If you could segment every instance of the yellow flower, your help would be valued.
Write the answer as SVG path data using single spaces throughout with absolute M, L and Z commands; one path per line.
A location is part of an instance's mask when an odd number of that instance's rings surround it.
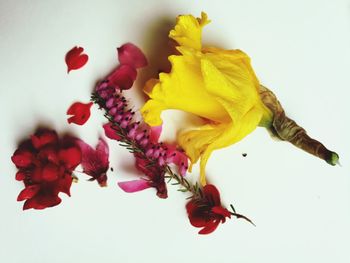
M 179 109 L 200 116 L 206 120 L 206 124 L 197 129 L 184 132 L 178 138 L 178 142 L 191 160 L 191 164 L 196 163 L 200 158 L 200 180 L 202 185 L 206 185 L 205 172 L 205 166 L 213 150 L 223 148 L 239 141 L 254 130 L 259 125 L 269 125 L 272 119 L 272 113 L 262 102 L 259 95 L 259 82 L 250 64 L 250 58 L 243 52 L 239 50 L 225 50 L 213 47 L 202 47 L 201 40 L 202 29 L 209 21 L 206 14 L 202 13 L 200 18 L 195 18 L 191 15 L 182 15 L 178 17 L 175 28 L 168 35 L 178 43 L 177 49 L 182 54 L 169 56 L 172 68 L 170 73 L 159 73 L 159 79 L 150 79 L 145 86 L 144 90 L 150 98 L 145 104 L 141 110 L 144 119 L 150 126 L 157 126 L 163 124 L 160 116 L 162 111 L 168 109 Z

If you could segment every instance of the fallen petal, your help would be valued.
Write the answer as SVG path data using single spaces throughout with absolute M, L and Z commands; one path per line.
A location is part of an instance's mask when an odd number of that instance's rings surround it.
M 145 67 L 147 64 L 147 60 L 145 56 L 141 50 L 138 47 L 131 43 L 127 43 L 116 49 L 118 52 L 118 58 L 121 64 L 129 65 L 135 68 L 135 69 Z
M 87 63 L 88 59 L 88 55 L 84 54 L 82 54 L 84 50 L 84 48 L 76 46 L 70 50 L 66 55 L 65 60 L 67 67 L 67 73 L 68 73 L 72 70 L 74 70 L 78 69 L 82 67 Z
M 128 193 L 132 193 L 144 190 L 151 187 L 147 181 L 141 179 L 139 180 L 135 180 L 122 182 L 118 182 L 118 186 L 124 191 Z

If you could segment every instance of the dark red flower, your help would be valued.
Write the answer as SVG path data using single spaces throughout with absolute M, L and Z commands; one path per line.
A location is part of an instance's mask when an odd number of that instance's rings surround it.
M 91 114 L 90 111 L 91 107 L 93 104 L 93 102 L 86 103 L 76 102 L 72 104 L 67 111 L 67 115 L 74 115 L 70 117 L 67 119 L 68 123 L 74 123 L 78 125 L 82 125 L 86 123 L 89 118 Z
M 81 140 L 77 140 L 77 144 L 78 144 L 81 150 L 82 154 L 82 160 L 81 164 L 83 168 L 83 172 L 88 175 L 92 177 L 90 180 L 91 181 L 97 180 L 100 186 L 107 186 L 107 176 L 106 174 L 108 170 L 109 166 L 109 149 L 107 143 L 101 138 L 100 138 L 95 151 L 92 147 Z
M 187 211 L 190 222 L 194 227 L 202 228 L 199 232 L 199 234 L 208 234 L 213 232 L 217 227 L 220 223 L 224 223 L 226 221 L 226 217 L 231 218 L 231 214 L 226 208 L 222 207 L 220 199 L 220 193 L 214 185 L 207 184 L 203 188 L 203 195 L 201 199 L 195 198 L 189 201 L 186 206 Z
M 79 148 L 75 143 L 75 138 L 70 137 L 66 137 L 59 139 L 56 132 L 51 130 L 38 130 L 31 138 L 22 143 L 14 153 L 11 159 L 19 170 L 16 174 L 16 180 L 24 182 L 25 187 L 18 196 L 17 200 L 22 201 L 26 200 L 23 207 L 24 210 L 32 208 L 35 209 L 42 209 L 58 205 L 62 199 L 57 195 L 61 192 L 65 193 L 70 196 L 70 189 L 72 182 L 72 172 L 81 161 L 81 152 Z
M 65 59 L 65 60 L 67 67 L 67 73 L 68 73 L 72 70 L 80 69 L 82 67 L 87 63 L 88 59 L 88 55 L 86 54 L 82 54 L 84 50 L 84 48 L 76 46 L 71 49 L 71 50 L 67 52 Z
M 139 68 L 145 67 L 147 64 L 147 60 L 145 56 L 141 50 L 138 47 L 131 43 L 127 43 L 116 49 L 118 52 L 118 58 L 121 64 L 128 65 L 136 69 Z

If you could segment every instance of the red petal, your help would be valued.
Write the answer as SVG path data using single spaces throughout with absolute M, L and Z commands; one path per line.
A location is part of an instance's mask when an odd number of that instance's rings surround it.
M 229 218 L 231 217 L 231 213 L 225 208 L 221 206 L 216 206 L 212 208 L 211 211 L 216 214 L 223 216 L 225 219 L 225 217 L 229 217 Z
M 198 210 L 198 206 L 196 205 L 194 201 L 191 201 L 187 203 L 186 208 L 190 222 L 194 227 L 202 227 L 206 225 L 207 223 L 207 219 L 202 216 L 201 215 Z
M 18 171 L 16 174 L 16 175 L 15 179 L 19 181 L 21 181 L 25 179 L 25 173 L 21 171 Z
M 81 152 L 79 148 L 74 146 L 69 148 L 60 150 L 58 155 L 60 160 L 64 163 L 67 169 L 72 170 L 81 163 L 82 156 Z
M 32 185 L 28 186 L 20 192 L 20 193 L 17 198 L 17 201 L 21 201 L 32 198 L 33 196 L 37 194 L 40 189 L 40 185 Z
M 209 234 L 213 232 L 218 226 L 220 222 L 220 220 L 213 220 L 209 221 L 205 227 L 198 232 L 200 234 Z
M 42 179 L 46 181 L 53 181 L 57 179 L 58 177 L 59 169 L 56 165 L 52 163 L 49 163 L 43 168 L 42 173 Z
M 125 90 L 125 89 L 129 89 L 132 87 L 133 83 L 136 78 L 137 74 L 137 71 L 132 67 L 128 65 L 120 65 L 117 69 L 108 76 L 107 79 L 111 84 L 117 88 Z
M 82 54 L 84 50 L 84 48 L 76 46 L 76 47 L 73 48 L 66 54 L 65 61 L 67 65 L 67 72 L 68 74 L 71 70 L 75 70 L 78 69 L 82 67 L 87 63 L 88 59 L 88 55 L 84 54 Z
M 31 139 L 33 146 L 37 149 L 42 148 L 42 147 L 47 145 L 56 143 L 58 141 L 58 137 L 56 132 L 55 131 L 47 130 L 37 131 L 33 136 L 32 134 Z
M 111 123 L 107 123 L 103 126 L 105 133 L 106 137 L 109 137 L 107 138 L 114 140 L 118 140 L 118 142 L 121 138 L 117 133 L 115 129 L 114 129 L 112 124 Z
M 93 102 L 86 103 L 86 104 L 80 102 L 76 102 L 72 104 L 67 111 L 67 115 L 74 115 L 69 118 L 68 119 L 68 123 L 74 123 L 80 125 L 82 125 L 86 123 L 89 118 L 91 114 L 90 111 L 91 107 L 93 104 Z
M 58 192 L 62 192 L 70 196 L 70 190 L 73 180 L 72 175 L 68 173 L 65 173 L 61 175 L 60 176 L 57 186 L 56 184 L 56 191 Z
M 48 207 L 52 207 L 57 205 L 61 203 L 61 199 L 57 196 L 55 195 L 38 195 L 34 197 L 34 198 L 26 200 L 25 204 L 24 202 L 23 210 L 26 210 L 31 208 L 36 209 L 44 209 Z
M 25 168 L 31 165 L 32 163 L 33 157 L 34 159 L 33 153 L 28 150 L 25 150 L 20 149 L 16 150 L 11 158 L 12 162 L 16 165 L 17 168 Z
M 141 68 L 146 66 L 147 64 L 147 60 L 145 56 L 141 50 L 138 47 L 131 43 L 127 43 L 121 46 L 122 47 L 117 48 L 118 52 L 118 58 L 121 64 L 124 64 L 132 66 L 134 68 Z
M 208 200 L 212 206 L 221 206 L 220 195 L 219 191 L 217 189 L 214 185 L 208 184 L 203 187 L 203 191 L 204 195 Z

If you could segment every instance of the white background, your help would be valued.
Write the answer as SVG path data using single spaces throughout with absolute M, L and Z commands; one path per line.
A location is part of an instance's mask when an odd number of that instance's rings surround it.
M 350 263 L 350 142 L 349 106 L 350 50 L 350 1 L 346 0 L 192 1 L 149 1 L 8 1 L 0 0 L 0 112 L 1 116 L 0 187 L 0 261 L 8 263 L 75 262 L 240 262 L 317 262 Z M 89 122 L 82 127 L 67 124 L 65 112 L 74 100 L 87 101 L 95 82 L 104 76 L 117 65 L 115 47 L 130 41 L 138 45 L 144 50 L 150 61 L 150 67 L 143 72 L 134 92 L 128 95 L 135 101 L 142 102 L 140 91 L 143 80 L 162 67 L 167 43 L 167 32 L 173 26 L 176 15 L 189 13 L 198 16 L 205 10 L 212 21 L 204 30 L 204 42 L 229 49 L 240 48 L 251 56 L 253 66 L 260 80 L 277 94 L 289 115 L 306 128 L 311 135 L 339 153 L 342 166 L 333 167 L 287 143 L 273 141 L 264 129 L 259 128 L 241 142 L 226 149 L 215 152 L 209 162 L 207 170 L 210 179 L 221 191 L 224 205 L 233 203 L 238 211 L 252 218 L 258 227 L 233 219 L 222 225 L 212 235 L 200 236 L 197 229 L 190 225 L 184 209 L 186 195 L 176 191 L 177 187 L 169 186 L 169 199 L 159 200 L 152 189 L 134 194 L 126 194 L 115 185 L 118 180 L 133 179 L 132 160 L 126 150 L 111 141 L 111 163 L 115 172 L 109 174 L 109 188 L 99 188 L 96 183 L 86 182 L 84 175 L 79 175 L 80 181 L 72 186 L 72 198 L 64 196 L 62 205 L 42 211 L 22 211 L 22 204 L 15 201 L 23 185 L 14 179 L 16 170 L 10 159 L 18 141 L 32 133 L 39 124 L 49 125 L 61 132 L 69 130 L 94 145 L 101 132 L 102 114 L 95 108 Z M 83 46 L 91 59 L 83 69 L 66 74 L 64 59 L 66 52 L 75 45 Z M 167 113 L 170 124 L 174 124 L 175 115 Z M 243 152 L 249 155 L 245 158 L 241 156 Z

